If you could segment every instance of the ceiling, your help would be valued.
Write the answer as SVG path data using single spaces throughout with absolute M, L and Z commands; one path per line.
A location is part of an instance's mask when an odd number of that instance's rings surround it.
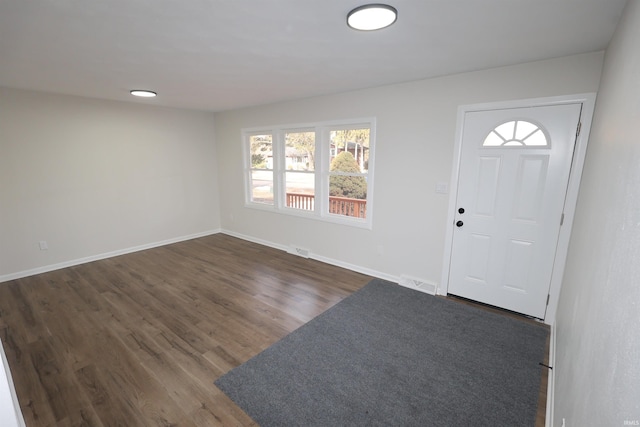
M 399 11 L 397 23 L 388 28 L 372 32 L 354 31 L 346 26 L 346 15 L 350 10 L 365 3 L 360 0 L 1 0 L 0 5 L 0 86 L 208 111 L 218 111 L 372 87 L 605 49 L 621 15 L 625 0 L 386 0 Z M 136 99 L 128 91 L 137 88 L 158 91 L 158 98 Z

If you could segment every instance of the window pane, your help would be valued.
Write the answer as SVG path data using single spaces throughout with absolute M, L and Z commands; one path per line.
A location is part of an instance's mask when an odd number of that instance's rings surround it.
M 253 135 L 249 137 L 250 143 L 251 165 L 251 169 L 273 169 L 272 135 L 269 134 L 265 135 Z
M 370 128 L 361 128 L 359 129 L 336 129 L 330 131 L 330 158 L 331 164 L 340 153 L 345 152 L 351 153 L 356 162 L 359 167 L 358 172 L 365 172 L 368 170 L 370 139 Z
M 496 132 L 505 140 L 508 141 L 513 139 L 515 135 L 515 121 L 511 121 L 502 124 L 496 127 L 494 130 Z
M 285 172 L 286 190 L 286 206 L 291 208 L 307 210 L 313 211 L 315 204 L 315 177 L 313 173 L 303 172 Z
M 273 172 L 268 170 L 253 170 L 251 173 L 251 201 L 257 203 L 262 203 L 272 205 L 274 204 L 273 185 Z
M 539 129 L 536 131 L 524 140 L 525 144 L 528 146 L 547 146 L 548 144 L 547 139 L 545 135 L 541 129 Z
M 517 121 L 516 126 L 515 139 L 519 140 L 523 140 L 533 133 L 538 129 L 538 126 L 530 122 L 521 120 Z
M 315 134 L 314 130 L 309 132 L 287 132 L 285 135 L 285 156 L 286 170 L 305 171 L 314 171 L 315 169 L 314 159 L 315 151 Z
M 486 138 L 484 141 L 483 146 L 500 146 L 506 141 L 500 137 L 495 131 L 492 131 Z
M 329 213 L 334 214 L 362 218 L 366 218 L 366 198 L 367 186 L 365 176 L 331 175 L 329 178 L 330 194 L 329 199 Z

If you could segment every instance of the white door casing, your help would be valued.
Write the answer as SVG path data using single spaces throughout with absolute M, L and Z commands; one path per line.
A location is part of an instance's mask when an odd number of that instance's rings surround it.
M 581 95 L 574 98 L 568 97 L 463 107 L 459 111 L 457 147 L 452 180 L 452 189 L 442 285 L 439 292 L 453 294 L 542 319 L 553 320 L 580 177 L 586 146 L 586 138 L 593 109 L 594 95 Z M 500 136 L 515 133 L 515 139 L 522 139 L 536 132 L 536 138 L 525 139 L 525 144 L 535 139 L 532 145 L 521 145 L 507 137 L 499 138 L 491 131 L 504 123 L 511 123 L 500 128 Z M 576 138 L 578 122 L 582 122 L 581 134 Z M 564 211 L 564 224 L 560 225 Z M 489 134 L 490 140 L 483 144 Z

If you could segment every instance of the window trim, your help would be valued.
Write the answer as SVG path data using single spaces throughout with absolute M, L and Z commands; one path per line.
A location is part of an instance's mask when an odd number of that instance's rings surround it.
M 308 123 L 284 124 L 245 128 L 241 129 L 241 137 L 243 150 L 244 205 L 249 208 L 344 225 L 368 229 L 372 229 L 373 217 L 374 172 L 376 136 L 376 117 L 359 118 Z M 369 128 L 369 148 L 367 172 L 363 174 L 367 178 L 366 218 L 357 218 L 336 214 L 329 213 L 329 198 L 330 154 L 330 131 L 340 129 L 359 129 L 365 127 Z M 286 159 L 283 158 L 285 150 L 285 133 L 298 132 L 315 131 L 316 135 L 315 139 L 314 168 L 315 184 L 314 195 L 314 211 L 286 207 Z M 274 203 L 270 205 L 252 201 L 252 177 L 250 136 L 268 134 L 272 135 L 273 169 L 273 189 Z

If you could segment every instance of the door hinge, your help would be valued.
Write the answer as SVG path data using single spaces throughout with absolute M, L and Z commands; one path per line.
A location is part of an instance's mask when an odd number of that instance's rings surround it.
M 561 214 L 561 218 L 560 225 L 562 226 L 564 222 L 564 220 L 565 214 L 563 213 Z
M 579 122 L 577 127 L 576 136 L 576 137 L 580 135 L 582 123 L 580 122 Z
M 550 294 L 548 294 L 546 304 L 548 307 L 550 299 Z

